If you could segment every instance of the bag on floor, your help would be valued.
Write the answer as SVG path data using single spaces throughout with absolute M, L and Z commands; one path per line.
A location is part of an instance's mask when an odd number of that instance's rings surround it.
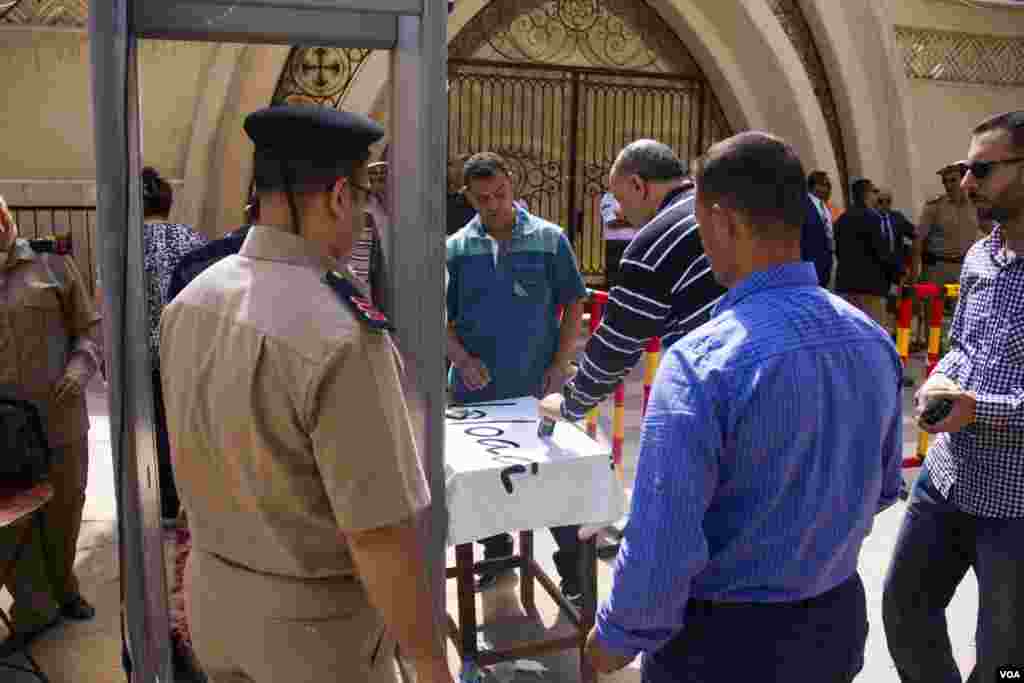
M 28 401 L 0 397 L 0 482 L 15 485 L 33 485 L 45 479 L 49 473 L 52 462 L 51 452 L 47 442 L 38 410 L 35 405 Z

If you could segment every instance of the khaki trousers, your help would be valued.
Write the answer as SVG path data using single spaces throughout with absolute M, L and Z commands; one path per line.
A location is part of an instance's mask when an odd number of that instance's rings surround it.
M 11 612 L 13 622 L 18 630 L 30 630 L 46 624 L 56 616 L 58 607 L 80 592 L 79 583 L 74 571 L 74 563 L 81 526 L 88 472 L 88 437 L 84 437 L 64 446 L 52 448 L 55 461 L 50 472 L 50 481 L 54 488 L 54 496 L 43 512 L 45 535 L 45 548 L 38 529 L 34 529 L 31 543 L 23 552 L 16 569 L 12 593 L 14 600 Z M 9 537 L 5 536 L 0 542 L 6 544 Z M 12 532 L 21 533 L 22 527 Z
M 185 577 L 185 604 L 196 656 L 211 683 L 322 683 L 326 681 L 355 681 L 370 683 L 395 683 L 401 679 L 394 640 L 385 629 L 378 613 L 371 607 L 361 584 L 355 579 L 302 580 L 261 574 L 230 564 L 212 554 L 193 548 L 188 560 Z
M 888 329 L 889 324 L 886 306 L 886 297 L 857 293 L 842 293 L 841 297 L 867 315 L 884 329 Z

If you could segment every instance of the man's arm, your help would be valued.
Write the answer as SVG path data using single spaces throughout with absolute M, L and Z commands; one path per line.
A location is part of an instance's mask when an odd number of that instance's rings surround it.
M 371 603 L 378 611 L 401 646 L 403 655 L 413 662 L 421 680 L 450 682 L 451 678 L 446 661 L 442 629 L 435 619 L 433 593 L 428 584 L 424 563 L 427 556 L 424 540 L 415 520 L 411 519 L 396 525 L 344 535 Z
M 680 347 L 682 342 L 667 355 L 651 398 L 639 458 L 628 527 L 617 559 L 611 597 L 599 609 L 594 640 L 603 649 L 627 659 L 642 651 L 654 652 L 681 630 L 692 579 L 705 567 L 710 557 L 702 523 L 717 486 L 719 457 L 723 446 L 709 395 L 718 389 L 698 377 Z
M 684 228 L 676 228 L 681 239 L 663 259 L 643 258 L 651 249 L 635 240 L 627 249 L 622 260 L 622 285 L 612 288 L 601 324 L 589 340 L 581 357 L 579 371 L 563 390 L 564 402 L 561 409 L 562 417 L 578 421 L 591 409 L 612 393 L 619 382 L 638 363 L 648 340 L 666 335 L 666 321 L 672 310 L 673 292 L 682 298 L 686 306 L 679 323 L 682 327 L 672 332 L 682 333 L 706 321 L 712 308 L 724 291 L 715 280 L 699 240 L 694 222 Z
M 882 484 L 877 512 L 881 512 L 895 503 L 899 498 L 902 482 L 903 439 L 902 434 L 902 396 L 903 366 L 899 358 L 894 356 L 893 360 L 895 375 L 897 381 L 894 390 L 895 398 L 893 407 L 882 444 Z
M 434 620 L 432 589 L 426 578 L 428 556 L 414 524 L 429 503 L 429 492 L 416 449 L 389 336 L 382 334 L 355 334 L 324 364 L 317 380 L 311 385 L 304 414 L 309 427 L 314 457 L 339 530 L 339 542 L 347 540 L 360 577 L 370 598 L 407 656 L 415 660 L 422 681 L 448 681 L 440 628 Z
M 53 255 L 44 255 L 55 270 L 62 273 L 64 280 L 61 292 L 65 326 L 71 339 L 71 350 L 63 376 L 55 389 L 55 397 L 59 402 L 71 394 L 82 393 L 102 364 L 102 353 L 100 341 L 100 317 L 88 292 L 83 279 L 70 256 L 58 257 L 59 261 L 55 265 Z
M 930 232 L 933 219 L 933 209 L 926 203 L 921 212 L 920 221 L 915 232 L 915 236 L 912 249 L 911 277 L 915 280 L 920 279 L 922 273 L 924 245 L 929 232 Z

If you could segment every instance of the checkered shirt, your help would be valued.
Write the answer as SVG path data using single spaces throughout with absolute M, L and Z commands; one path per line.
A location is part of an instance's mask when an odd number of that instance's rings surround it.
M 996 227 L 990 236 L 976 243 L 969 251 L 962 270 L 960 296 L 951 328 L 951 348 L 934 370 L 957 382 L 964 390 L 974 392 L 977 398 L 976 421 L 958 433 L 937 435 L 924 464 L 940 491 L 961 509 L 976 516 L 994 518 L 1024 518 L 1024 255 L 1007 258 L 1001 227 Z

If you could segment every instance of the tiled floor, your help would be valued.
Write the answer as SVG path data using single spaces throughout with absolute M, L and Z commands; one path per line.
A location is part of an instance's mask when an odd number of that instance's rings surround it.
M 77 564 L 85 595 L 98 607 L 98 617 L 92 622 L 62 624 L 35 643 L 32 650 L 53 683 L 121 683 L 126 680 L 120 664 L 121 649 L 118 616 L 118 574 L 113 477 L 105 399 L 101 386 L 96 385 L 88 395 L 93 427 L 90 434 L 90 475 L 86 511 Z M 861 572 L 868 592 L 870 631 L 866 666 L 858 680 L 873 683 L 896 683 L 897 679 L 886 650 L 880 616 L 881 585 L 903 513 L 902 503 L 878 516 L 872 536 L 867 539 L 861 558 Z M 542 621 L 524 619 L 514 578 L 477 598 L 484 623 L 482 639 L 498 644 L 524 633 L 551 627 L 563 627 L 554 604 L 538 590 L 538 605 Z M 487 674 L 488 680 L 506 683 L 577 680 L 578 656 L 570 652 L 492 668 Z M 977 586 L 972 573 L 967 575 L 948 611 L 956 657 L 965 671 L 973 664 L 973 631 L 977 606 Z M 627 384 L 626 469 L 629 481 L 634 470 L 642 391 L 642 374 L 638 370 Z M 551 554 L 555 548 L 548 532 L 535 533 L 535 557 L 554 575 Z M 602 681 L 633 682 L 641 679 L 636 661 L 629 668 Z M 611 563 L 602 562 L 599 571 L 599 596 L 607 595 L 611 581 Z M 905 438 L 905 452 L 914 452 L 916 433 L 908 417 Z M 20 683 L 31 678 L 0 669 L 1 683 Z M 454 580 L 447 585 L 448 608 L 454 612 L 457 603 Z M 9 606 L 9 595 L 0 592 L 0 607 Z M 606 414 L 602 420 L 606 434 L 610 425 Z M 454 649 L 450 649 L 454 667 L 458 668 Z M 911 391 L 905 396 L 908 416 Z

